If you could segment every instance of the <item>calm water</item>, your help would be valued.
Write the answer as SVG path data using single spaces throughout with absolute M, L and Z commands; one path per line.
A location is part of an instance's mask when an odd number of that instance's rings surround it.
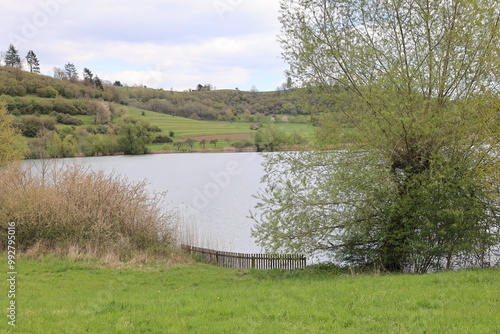
M 191 153 L 189 154 L 166 154 L 135 156 L 89 157 L 84 158 L 56 159 L 57 163 L 68 165 L 76 162 L 88 165 L 91 169 L 117 173 L 125 176 L 131 181 L 147 181 L 149 191 L 167 192 L 165 199 L 165 210 L 173 210 L 179 215 L 182 229 L 187 229 L 192 243 L 196 246 L 209 247 L 227 251 L 250 253 L 262 251 L 254 242 L 250 234 L 254 221 L 249 218 L 250 210 L 254 211 L 257 200 L 251 196 L 258 192 L 263 171 L 262 165 L 263 157 L 260 153 L 218 153 L 202 154 Z

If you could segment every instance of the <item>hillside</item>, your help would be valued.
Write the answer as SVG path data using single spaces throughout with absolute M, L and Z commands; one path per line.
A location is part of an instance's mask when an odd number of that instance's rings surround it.
M 293 91 L 261 92 L 246 92 L 235 90 L 178 92 L 140 87 L 128 87 L 108 85 L 99 86 L 84 80 L 59 79 L 23 71 L 14 67 L 0 66 L 0 101 L 15 118 L 14 123 L 26 139 L 26 157 L 60 157 L 80 155 L 113 154 L 117 152 L 140 154 L 152 149 L 157 150 L 204 147 L 211 142 L 214 148 L 233 144 L 242 147 L 254 144 L 248 140 L 239 143 L 239 138 L 251 137 L 262 123 L 282 124 L 284 131 L 311 130 L 307 123 L 310 119 L 301 96 Z M 124 130 L 130 123 L 138 134 L 144 128 L 143 138 L 137 134 L 128 134 L 139 140 L 138 147 L 129 150 L 124 147 Z

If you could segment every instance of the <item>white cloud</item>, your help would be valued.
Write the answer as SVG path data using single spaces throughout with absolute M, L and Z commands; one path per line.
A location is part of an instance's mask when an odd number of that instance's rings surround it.
M 30 49 L 34 50 L 43 64 L 42 70 L 72 62 L 83 68 L 88 67 L 104 79 L 149 85 L 141 81 L 147 73 L 156 73 L 154 81 L 158 84 L 149 86 L 179 89 L 193 88 L 199 83 L 210 83 L 218 87 L 229 87 L 238 86 L 243 89 L 249 89 L 253 84 L 263 90 L 274 90 L 268 83 L 279 81 L 286 66 L 279 58 L 280 49 L 275 37 L 279 30 L 278 13 L 279 1 L 257 0 L 194 0 L 188 1 L 166 0 L 125 1 L 111 0 L 102 1 L 92 0 L 83 1 L 71 0 L 32 0 L 21 6 L 6 6 L 0 14 L 0 25 L 6 24 L 6 31 L 17 34 L 26 40 L 21 47 L 22 55 Z M 51 20 L 37 26 L 33 19 L 39 13 L 45 13 Z M 9 35 L 0 35 L 0 47 L 7 48 L 9 43 Z M 24 25 L 31 21 L 37 30 L 27 37 L 23 32 L 30 30 Z M 260 77 L 261 82 L 250 82 Z M 270 77 L 262 80 L 264 73 Z

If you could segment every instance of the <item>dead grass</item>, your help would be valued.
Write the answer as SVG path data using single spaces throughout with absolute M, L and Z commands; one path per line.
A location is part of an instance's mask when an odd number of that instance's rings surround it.
M 61 169 L 41 167 L 41 169 L 14 167 L 0 172 L 0 222 L 16 222 L 16 235 L 17 249 L 30 258 L 45 254 L 78 258 L 89 257 L 99 258 L 105 263 L 160 261 L 180 256 L 176 255 L 174 235 L 176 227 L 175 216 L 164 212 L 161 205 L 163 194 L 151 194 L 147 192 L 145 182 L 132 183 L 122 176 L 91 171 L 79 165 L 75 165 Z M 6 229 L 1 229 L 1 244 L 7 242 Z

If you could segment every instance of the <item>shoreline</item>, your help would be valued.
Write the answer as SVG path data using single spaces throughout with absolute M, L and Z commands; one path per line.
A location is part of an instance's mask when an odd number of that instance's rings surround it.
M 233 147 L 224 147 L 222 148 L 207 148 L 203 149 L 199 148 L 197 149 L 181 150 L 154 150 L 146 154 L 164 154 L 187 153 L 229 153 L 252 152 L 258 152 L 256 147 L 237 148 Z M 119 155 L 121 154 L 116 154 Z

